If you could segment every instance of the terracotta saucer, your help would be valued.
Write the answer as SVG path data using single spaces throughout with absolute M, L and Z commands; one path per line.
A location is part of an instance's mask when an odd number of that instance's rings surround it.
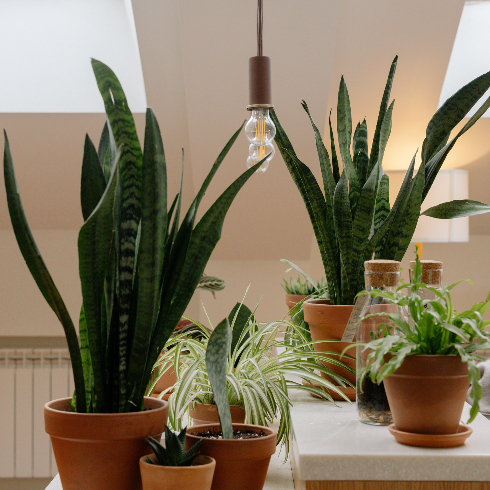
M 466 439 L 470 436 L 474 429 L 466 425 L 460 424 L 456 433 L 452 434 L 423 434 L 406 432 L 397 430 L 393 423 L 387 428 L 399 443 L 412 446 L 440 448 L 449 447 L 456 447 L 464 444 Z
M 316 388 L 324 390 L 328 392 L 331 396 L 333 400 L 338 401 L 345 401 L 345 399 L 337 393 L 331 390 L 326 389 L 318 383 L 314 382 L 315 381 L 310 382 L 310 381 L 303 380 L 302 383 L 304 385 L 311 385 Z M 340 387 L 338 388 L 347 396 L 349 400 L 354 401 L 356 400 L 356 388 L 348 387 L 344 388 Z M 316 395 L 310 393 L 310 395 L 316 398 L 321 398 Z

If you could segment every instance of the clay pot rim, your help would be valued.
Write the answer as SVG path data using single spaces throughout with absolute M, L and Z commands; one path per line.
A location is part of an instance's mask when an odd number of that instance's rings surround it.
M 193 433 L 196 430 L 200 431 L 212 428 L 216 428 L 221 429 L 219 422 L 208 424 L 196 425 L 187 429 L 186 436 L 196 441 L 202 439 L 218 444 L 237 445 L 247 443 L 247 444 L 268 443 L 270 439 L 274 439 L 274 446 L 276 445 L 277 435 L 276 430 L 268 427 L 256 425 L 234 423 L 232 424 L 233 430 L 240 429 L 249 429 L 251 430 L 268 432 L 268 434 L 259 438 L 247 439 L 210 439 L 201 437 Z
M 407 355 L 398 369 L 389 376 L 430 377 L 468 377 L 468 371 L 467 364 L 462 361 L 460 356 L 456 354 L 447 355 L 427 354 L 417 354 L 413 355 Z M 433 365 L 438 370 L 431 369 Z
M 309 297 L 310 295 L 295 294 L 291 294 L 287 293 L 285 294 L 286 298 L 293 298 L 298 299 L 296 298 L 301 298 L 301 299 Z
M 210 456 L 201 454 L 193 461 L 201 461 L 205 460 L 205 462 L 200 463 L 189 466 L 172 466 L 158 465 L 147 463 L 145 459 L 149 458 L 155 461 L 157 456 L 155 454 L 145 455 L 140 458 L 140 464 L 148 468 L 155 468 L 156 472 L 160 468 L 161 468 L 179 471 L 191 471 L 195 472 L 206 467 L 215 466 L 216 460 Z
M 101 419 L 109 417 L 116 417 L 121 418 L 134 416 L 136 414 L 140 414 L 149 413 L 149 410 L 144 410 L 135 412 L 113 413 L 108 412 L 106 413 L 82 413 L 63 410 L 52 406 L 56 404 L 61 405 L 65 405 L 72 400 L 72 397 L 64 397 L 47 402 L 44 406 L 46 412 L 56 413 L 57 416 L 70 417 L 74 415 L 82 417 L 89 417 L 93 419 Z M 148 397 L 144 396 L 145 403 L 145 407 L 151 408 L 152 413 L 156 410 L 164 410 L 169 405 L 167 401 L 152 397 Z

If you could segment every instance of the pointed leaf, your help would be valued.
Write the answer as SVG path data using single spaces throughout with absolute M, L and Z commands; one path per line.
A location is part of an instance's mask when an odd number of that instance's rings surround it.
M 81 203 L 83 218 L 86 221 L 97 205 L 103 194 L 106 186 L 106 182 L 96 149 L 87 133 L 85 143 L 82 167 L 81 186 Z
M 334 178 L 336 183 L 338 182 L 340 178 L 340 174 L 337 155 L 335 145 L 334 137 L 331 120 L 331 112 L 330 110 L 329 117 L 329 128 L 331 148 L 332 162 L 332 166 Z
M 354 156 L 353 160 L 360 183 L 361 187 L 364 185 L 369 175 L 369 162 L 366 119 L 357 126 L 353 143 L 354 149 Z

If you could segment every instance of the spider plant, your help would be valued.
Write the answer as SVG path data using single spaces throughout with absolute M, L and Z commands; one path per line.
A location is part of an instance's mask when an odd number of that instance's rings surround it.
M 330 156 L 305 101 L 302 105 L 312 123 L 323 181 L 323 191 L 308 166 L 300 161 L 275 112 L 271 110 L 271 116 L 276 127 L 275 141 L 287 167 L 305 203 L 319 248 L 328 284 L 331 303 L 335 305 L 353 304 L 357 293 L 364 288 L 363 261 L 374 258 L 401 260 L 409 245 L 419 217 L 422 204 L 448 154 L 460 136 L 470 129 L 490 106 L 490 97 L 484 103 L 450 141 L 450 133 L 490 87 L 490 72 L 475 79 L 447 100 L 429 121 L 422 147 L 420 168 L 415 172 L 416 152 L 411 162 L 395 202 L 390 210 L 388 175 L 382 172 L 383 157 L 391 130 L 394 101 L 390 103 L 390 95 L 397 63 L 396 56 L 392 63 L 383 95 L 369 153 L 368 148 L 367 120 L 358 123 L 353 133 L 349 94 L 343 76 L 339 85 L 337 111 L 337 134 L 339 153 L 344 168 L 341 173 L 331 121 L 329 117 L 329 138 Z M 460 215 L 469 215 L 471 210 L 459 205 Z
M 331 372 L 329 368 L 315 361 L 320 359 L 324 362 L 339 365 L 343 365 L 339 361 L 324 358 L 322 354 L 311 351 L 305 359 L 305 348 L 311 348 L 312 342 L 306 338 L 303 331 L 291 323 L 290 328 L 297 329 L 297 336 L 303 340 L 297 345 L 286 345 L 276 338 L 282 322 L 263 324 L 257 323 L 252 312 L 243 304 L 237 303 L 226 321 L 231 325 L 232 339 L 227 356 L 226 369 L 226 389 L 229 405 L 243 405 L 245 412 L 245 422 L 260 425 L 269 425 L 275 418 L 279 418 L 279 425 L 277 443 L 285 446 L 287 455 L 289 448 L 289 439 L 291 428 L 289 390 L 298 389 L 314 394 L 323 399 L 332 401 L 331 396 L 323 388 L 342 394 L 337 386 L 315 373 L 319 371 L 335 379 L 342 386 L 349 384 L 346 380 Z M 169 399 L 169 423 L 174 430 L 179 430 L 182 424 L 182 418 L 191 403 L 215 403 L 215 393 L 209 377 L 206 359 L 211 334 L 201 325 L 197 324 L 203 331 L 203 339 L 200 341 L 184 334 L 173 340 L 179 340 L 163 354 L 158 364 L 172 363 L 176 372 L 178 380 Z M 316 388 L 311 384 L 303 385 L 301 380 L 318 383 L 323 389 Z
M 181 222 L 182 183 L 171 206 L 167 208 L 167 183 L 166 164 L 162 140 L 157 120 L 152 110 L 147 109 L 144 148 L 140 145 L 133 118 L 121 85 L 111 69 L 99 61 L 91 60 L 100 93 L 104 101 L 108 121 L 104 128 L 98 151 L 87 134 L 82 167 L 81 204 L 84 222 L 78 237 L 79 268 L 83 301 L 79 324 L 80 340 L 64 303 L 42 259 L 28 225 L 18 191 L 9 143 L 5 133 L 4 172 L 10 217 L 18 244 L 30 271 L 43 295 L 63 326 L 68 344 L 74 377 L 76 411 L 104 413 L 139 411 L 143 409 L 143 398 L 153 367 L 165 344 L 180 319 L 201 279 L 208 260 L 220 237 L 225 216 L 236 194 L 260 165 L 251 168 L 235 180 L 210 207 L 197 224 L 195 223 L 199 205 L 213 177 L 242 128 L 236 132 L 221 152 Z

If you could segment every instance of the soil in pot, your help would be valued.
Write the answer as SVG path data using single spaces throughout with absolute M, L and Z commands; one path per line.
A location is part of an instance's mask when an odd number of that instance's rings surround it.
M 156 460 L 155 455 L 140 457 L 140 468 L 143 487 L 143 490 L 210 490 L 211 488 L 216 463 L 214 459 L 208 456 L 201 455 L 196 458 L 191 466 L 177 467 L 162 466 L 148 463 L 147 459 Z
M 336 354 L 329 354 L 326 356 L 338 360 L 355 370 L 356 364 L 354 343 L 339 342 L 343 335 L 346 326 L 353 309 L 353 305 L 330 305 L 330 301 L 325 299 L 311 299 L 303 302 L 304 317 L 309 326 L 312 340 L 317 341 L 322 341 L 314 345 L 315 351 L 332 352 Z M 325 361 L 325 366 L 335 373 L 346 379 L 355 386 L 356 378 L 355 372 L 351 373 L 344 368 L 339 367 Z M 341 387 L 340 390 L 351 400 L 356 400 L 356 390 L 352 387 Z M 345 400 L 335 392 L 328 391 L 334 400 Z M 341 359 L 340 355 L 347 347 L 351 347 L 345 354 L 355 359 L 347 359 L 344 355 Z M 338 385 L 338 382 L 322 373 L 322 377 L 330 380 L 333 384 Z M 330 340 L 335 340 L 335 342 L 327 342 Z
M 145 398 L 145 410 L 140 412 L 107 414 L 84 414 L 69 411 L 70 397 L 46 403 L 44 410 L 46 432 L 50 435 L 63 490 L 138 490 L 142 489 L 139 467 L 139 457 L 152 452 L 145 439 L 151 435 L 159 440 L 164 429 L 168 414 L 168 403 L 154 398 Z
M 201 432 L 211 431 L 214 438 L 206 437 L 200 447 L 201 454 L 213 457 L 216 461 L 216 467 L 213 481 L 212 490 L 262 490 L 264 485 L 271 456 L 275 453 L 277 436 L 276 431 L 270 428 L 245 424 L 233 424 L 234 431 L 249 431 L 265 434 L 259 437 L 254 436 L 247 438 L 227 440 L 215 438 L 220 429 L 219 424 L 213 424 L 206 427 L 202 426 L 188 428 L 186 435 L 185 448 L 188 449 L 199 440 L 203 438 L 197 434 Z

